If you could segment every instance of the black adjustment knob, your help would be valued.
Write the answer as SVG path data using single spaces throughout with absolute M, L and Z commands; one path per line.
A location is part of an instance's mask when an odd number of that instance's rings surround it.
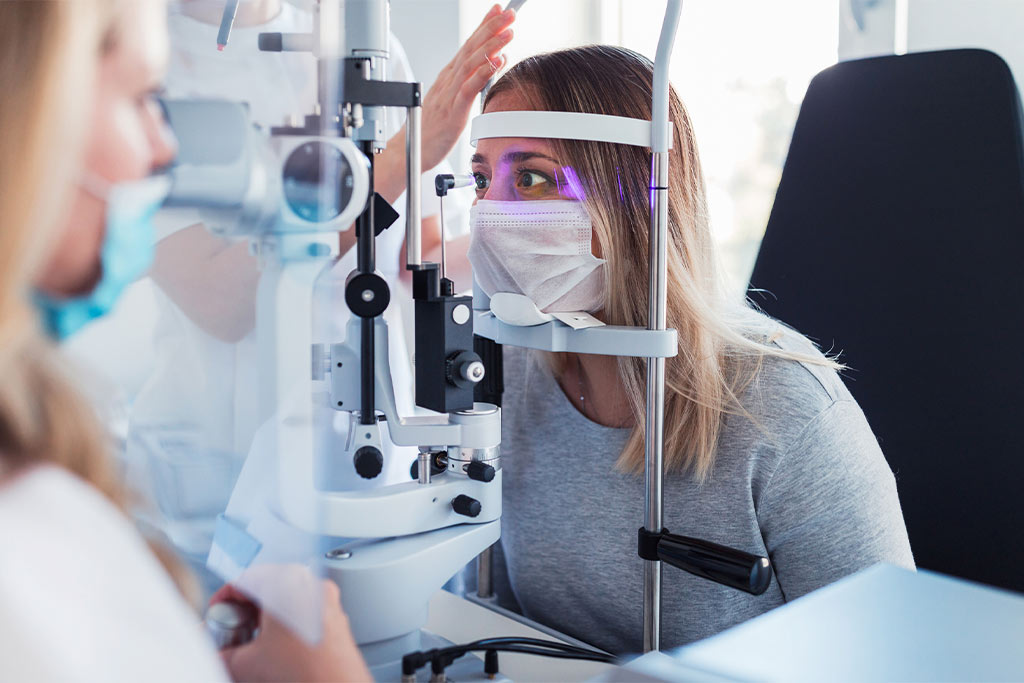
M 357 273 L 350 277 L 345 287 L 345 301 L 352 313 L 361 318 L 372 318 L 382 314 L 388 307 L 390 300 L 390 290 L 385 280 L 380 276 L 374 273 Z
M 451 385 L 461 388 L 473 387 L 483 379 L 485 370 L 480 358 L 477 354 L 471 351 L 463 351 L 452 355 L 446 359 L 446 378 Z
M 376 477 L 382 472 L 383 466 L 383 455 L 378 449 L 372 446 L 364 446 L 357 450 L 353 459 L 356 472 L 363 478 L 368 479 L 372 479 Z
M 485 482 L 489 482 L 493 480 L 496 472 L 494 467 L 479 461 L 473 460 L 466 466 L 465 471 L 469 478 L 478 481 Z
M 279 52 L 283 51 L 283 37 L 281 33 L 260 33 L 258 36 L 258 48 L 260 51 L 275 52 Z
M 460 495 L 452 500 L 452 507 L 456 513 L 469 517 L 477 517 L 480 513 L 482 508 L 480 502 L 466 495 Z

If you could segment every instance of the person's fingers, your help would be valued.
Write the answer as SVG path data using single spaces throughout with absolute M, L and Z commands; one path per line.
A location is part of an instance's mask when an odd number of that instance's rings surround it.
M 234 680 L 251 680 L 255 671 L 259 671 L 260 653 L 259 646 L 253 641 L 238 646 L 224 649 L 219 651 L 219 655 L 224 666 Z
M 515 11 L 510 9 L 503 12 L 484 21 L 471 35 L 456 54 L 454 61 L 458 62 L 467 56 L 476 54 L 480 47 L 492 37 L 509 27 L 515 20 Z
M 499 63 L 495 66 L 488 62 L 480 65 L 477 69 L 463 84 L 453 103 L 452 110 L 458 110 L 471 106 L 480 92 L 491 77 L 505 65 L 507 58 L 502 54 L 499 58 Z
M 334 582 L 327 579 L 323 580 L 325 601 L 329 604 L 336 604 L 340 607 L 340 600 L 341 598 L 339 586 Z
M 507 45 L 512 39 L 514 34 L 512 28 L 507 28 L 484 43 L 473 55 L 471 59 L 465 59 L 455 75 L 456 82 L 459 86 L 475 73 L 481 64 L 490 64 L 492 72 L 497 70 L 500 66 L 499 56 L 501 49 Z
M 212 595 L 208 604 L 212 605 L 216 603 L 230 601 L 245 604 L 253 604 L 251 598 L 232 584 L 225 584 Z
M 501 6 L 495 2 L 481 20 L 481 24 L 492 17 L 502 12 Z
M 439 74 L 431 91 L 441 94 L 447 89 L 452 89 L 451 97 L 459 89 L 459 84 L 453 76 L 460 71 L 466 71 L 463 67 L 466 59 L 470 59 L 481 46 L 492 36 L 506 28 L 514 22 L 515 16 L 515 11 L 493 13 L 499 8 L 496 4 L 484 19 L 481 24 L 460 48 L 452 59 L 443 68 Z

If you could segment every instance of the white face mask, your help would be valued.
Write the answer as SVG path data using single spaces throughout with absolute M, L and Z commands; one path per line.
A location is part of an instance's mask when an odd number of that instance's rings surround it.
M 503 292 L 525 295 L 543 312 L 593 312 L 603 308 L 605 291 L 604 261 L 591 253 L 592 226 L 590 218 L 581 202 L 566 200 L 514 201 L 479 200 L 470 211 L 471 243 L 468 254 L 477 282 L 488 296 Z

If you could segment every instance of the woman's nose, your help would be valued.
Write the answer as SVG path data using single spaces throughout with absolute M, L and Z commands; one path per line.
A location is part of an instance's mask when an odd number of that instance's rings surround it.
M 487 189 L 482 199 L 488 200 L 505 201 L 514 200 L 516 196 L 504 188 L 504 184 L 492 183 Z
M 153 170 L 169 165 L 176 156 L 178 148 L 177 141 L 163 114 L 162 110 L 155 102 L 151 104 L 151 117 L 152 123 L 150 135 L 152 166 Z

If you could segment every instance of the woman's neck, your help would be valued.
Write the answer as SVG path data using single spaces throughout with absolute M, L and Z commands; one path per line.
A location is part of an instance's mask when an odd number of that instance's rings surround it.
M 616 357 L 611 356 L 580 354 L 567 354 L 558 381 L 564 392 L 576 408 L 586 417 L 592 421 L 607 427 L 631 427 L 635 422 L 630 405 L 618 373 L 618 362 Z
M 282 0 L 244 0 L 239 2 L 234 25 L 241 28 L 257 26 L 268 23 L 277 17 L 282 9 Z M 181 0 L 181 13 L 205 24 L 219 26 L 221 22 L 226 0 Z

